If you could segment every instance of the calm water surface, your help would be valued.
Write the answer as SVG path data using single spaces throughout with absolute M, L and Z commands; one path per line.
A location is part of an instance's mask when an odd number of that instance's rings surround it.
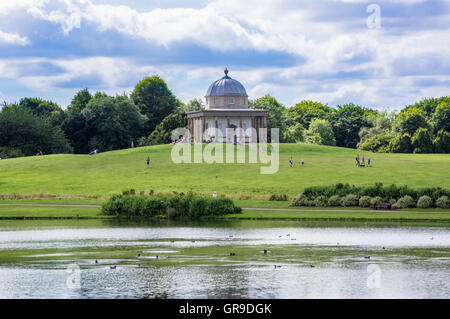
M 450 228 L 423 226 L 402 226 L 394 227 L 347 224 L 311 223 L 285 221 L 256 221 L 188 223 L 94 221 L 0 221 L 0 298 L 450 298 Z M 79 285 L 71 285 L 73 278 L 80 278 Z

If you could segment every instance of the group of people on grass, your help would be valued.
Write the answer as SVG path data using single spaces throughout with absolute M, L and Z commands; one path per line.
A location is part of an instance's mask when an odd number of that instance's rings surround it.
M 359 155 L 360 154 L 358 154 L 355 159 L 356 163 L 355 166 L 358 167 L 366 167 L 365 159 L 363 154 L 361 160 Z M 367 160 L 367 167 L 371 167 L 371 160 L 369 157 Z
M 290 163 L 290 167 L 293 167 L 294 163 L 294 161 L 291 155 L 289 162 Z M 301 160 L 301 165 L 303 166 L 305 163 L 303 157 Z

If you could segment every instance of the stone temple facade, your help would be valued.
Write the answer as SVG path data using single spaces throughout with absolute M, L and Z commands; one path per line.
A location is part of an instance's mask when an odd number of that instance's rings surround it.
M 217 80 L 210 85 L 205 96 L 206 100 L 206 105 L 205 110 L 195 111 L 187 113 L 189 132 L 194 142 L 206 142 L 247 143 L 266 143 L 266 134 L 261 134 L 259 129 L 263 128 L 267 128 L 267 110 L 257 110 L 248 108 L 248 96 L 244 87 L 240 82 L 227 75 L 229 71 L 225 69 L 225 76 Z

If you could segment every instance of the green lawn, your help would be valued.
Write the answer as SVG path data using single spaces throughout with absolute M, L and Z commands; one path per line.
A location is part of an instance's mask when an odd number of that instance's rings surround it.
M 384 212 L 361 209 L 327 209 L 323 208 L 323 210 L 319 209 L 306 209 L 302 211 L 289 211 L 249 210 L 244 210 L 242 214 L 228 215 L 222 218 L 229 219 L 280 219 L 303 220 L 313 220 L 354 221 L 418 221 L 441 222 L 450 223 L 450 210 L 439 210 L 421 211 L 412 209 L 388 212 Z
M 36 218 L 41 219 L 64 218 L 108 218 L 105 216 L 100 215 L 101 210 L 99 208 L 87 207 L 36 207 L 14 206 L 0 206 L 0 220 L 5 219 L 20 219 L 27 218 L 34 219 Z
M 401 185 L 406 184 L 410 187 L 440 186 L 450 189 L 450 154 L 376 154 L 364 152 L 366 158 L 371 157 L 373 168 L 354 168 L 354 159 L 357 153 L 364 154 L 357 150 L 334 147 L 303 144 L 280 144 L 280 169 L 275 175 L 260 175 L 260 167 L 266 164 L 174 164 L 171 159 L 171 146 L 167 145 L 146 147 L 101 153 L 95 156 L 81 155 L 54 155 L 0 160 L 0 194 L 9 194 L 16 193 L 29 195 L 40 194 L 99 196 L 119 193 L 126 188 L 134 188 L 138 192 L 142 190 L 148 193 L 151 188 L 156 192 L 189 191 L 211 195 L 214 190 L 219 194 L 233 195 L 234 198 L 249 196 L 254 200 L 265 199 L 272 193 L 294 196 L 301 192 L 305 187 L 315 185 L 327 185 L 340 182 L 358 185 L 368 185 L 378 182 Z M 289 167 L 289 156 L 294 156 L 295 164 L 294 168 Z M 148 155 L 151 159 L 151 167 L 147 170 L 145 160 Z M 306 164 L 302 167 L 298 164 L 303 157 Z M 285 204 L 272 202 L 277 207 Z
M 227 215 L 219 219 L 238 220 L 244 219 L 301 220 L 345 221 L 390 222 L 406 221 L 415 222 L 438 222 L 450 225 L 450 210 L 432 209 L 423 210 L 419 209 L 411 209 L 387 212 L 361 208 L 300 208 L 280 210 L 272 210 L 248 209 L 244 209 L 242 214 Z M 98 218 L 114 218 L 109 216 L 102 216 L 100 208 L 96 207 L 72 207 L 14 206 L 16 205 L 36 203 L 36 201 L 18 201 L 15 204 L 10 201 L 0 201 L 0 220 L 13 219 L 41 219 L 64 218 L 68 219 L 85 218 L 93 219 Z M 6 203 L 13 206 L 3 206 Z M 41 202 L 41 205 L 47 203 Z

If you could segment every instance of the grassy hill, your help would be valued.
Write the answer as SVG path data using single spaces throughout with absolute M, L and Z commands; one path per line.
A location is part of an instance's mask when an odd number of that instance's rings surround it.
M 260 175 L 260 167 L 266 164 L 174 164 L 171 159 L 171 146 L 167 145 L 146 147 L 101 153 L 93 156 L 83 155 L 54 155 L 0 160 L 0 194 L 20 193 L 29 195 L 34 194 L 79 195 L 89 196 L 119 193 L 124 189 L 134 188 L 137 192 L 144 190 L 147 194 L 151 188 L 156 192 L 189 191 L 209 194 L 215 191 L 220 194 L 248 195 L 254 198 L 262 198 L 270 193 L 296 195 L 309 185 L 327 185 L 340 182 L 358 185 L 367 185 L 378 182 L 416 187 L 438 186 L 450 188 L 450 155 L 444 154 L 376 154 L 364 152 L 366 158 L 371 157 L 373 168 L 357 168 L 354 163 L 356 154 L 364 154 L 358 150 L 305 144 L 280 144 L 280 165 L 278 173 L 271 175 Z M 295 164 L 293 168 L 289 167 L 289 156 L 294 158 Z M 150 169 L 146 169 L 146 159 L 149 155 L 151 159 Z M 301 166 L 299 161 L 305 158 L 305 166 Z

